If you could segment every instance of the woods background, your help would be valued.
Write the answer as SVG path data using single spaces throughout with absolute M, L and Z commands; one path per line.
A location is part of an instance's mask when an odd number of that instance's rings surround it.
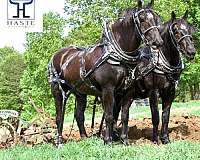
M 26 38 L 26 49 L 24 53 L 18 53 L 14 48 L 8 47 L 0 48 L 0 109 L 14 109 L 20 112 L 24 119 L 30 119 L 36 115 L 36 113 L 29 101 L 29 97 L 31 97 L 36 105 L 53 115 L 55 114 L 54 103 L 47 80 L 47 65 L 50 58 L 57 49 L 71 45 L 78 45 L 85 46 L 94 44 L 101 37 L 102 29 L 102 18 L 111 18 L 113 22 L 120 14 L 120 12 L 126 8 L 133 7 L 137 4 L 134 0 L 105 0 L 66 0 L 64 7 L 66 18 L 64 18 L 57 14 L 52 12 L 44 15 L 44 26 L 43 33 L 27 33 Z M 178 85 L 176 101 L 187 101 L 200 99 L 200 48 L 199 44 L 200 40 L 200 0 L 155 0 L 155 11 L 161 16 L 163 21 L 165 21 L 169 19 L 171 15 L 171 11 L 175 11 L 178 16 L 182 16 L 188 8 L 189 12 L 189 22 L 196 28 L 196 32 L 194 36 L 194 39 L 197 51 L 195 58 L 192 63 L 188 63 L 184 58 L 185 67 Z M 66 108 L 68 111 L 74 108 L 74 98 L 72 95 L 68 101 L 69 107 Z M 88 97 L 89 101 L 88 105 L 90 108 L 91 101 L 95 98 L 91 97 Z M 71 28 L 67 34 L 64 31 L 67 27 Z

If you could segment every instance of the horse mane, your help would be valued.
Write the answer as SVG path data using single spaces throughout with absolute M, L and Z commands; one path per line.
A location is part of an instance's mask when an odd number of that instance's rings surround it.
M 121 16 L 124 17 L 128 17 L 132 16 L 134 12 L 135 12 L 137 8 L 136 7 L 134 8 L 127 8 L 120 13 Z

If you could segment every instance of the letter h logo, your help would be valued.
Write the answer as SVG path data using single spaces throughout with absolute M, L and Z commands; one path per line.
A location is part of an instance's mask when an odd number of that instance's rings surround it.
M 8 0 L 7 11 L 8 15 L 8 19 L 35 19 L 35 0 Z M 12 14 L 15 13 L 14 15 Z

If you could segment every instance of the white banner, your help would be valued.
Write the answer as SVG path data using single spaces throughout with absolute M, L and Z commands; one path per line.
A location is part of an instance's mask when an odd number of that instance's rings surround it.
M 0 118 L 5 119 L 6 119 L 10 117 L 18 117 L 19 113 L 17 111 L 13 110 L 0 110 Z

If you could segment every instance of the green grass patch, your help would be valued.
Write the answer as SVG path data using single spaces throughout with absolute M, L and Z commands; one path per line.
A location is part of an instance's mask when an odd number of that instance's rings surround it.
M 120 159 L 147 160 L 161 159 L 174 160 L 193 160 L 200 159 L 200 143 L 193 143 L 185 141 L 179 141 L 166 145 L 162 145 L 158 146 L 154 145 L 134 145 L 126 147 L 122 145 L 114 145 L 112 146 L 104 145 L 102 139 L 93 138 L 89 138 L 78 142 L 72 141 L 65 144 L 62 148 L 58 149 L 52 145 L 48 144 L 41 145 L 37 145 L 33 147 L 20 146 L 16 146 L 5 150 L 0 150 L 0 159 L 5 160 L 67 160 L 71 159 L 76 160 L 96 160 L 94 159 L 103 160 L 115 160 Z
M 200 116 L 200 101 L 192 101 L 184 103 L 179 103 L 175 102 L 172 104 L 171 111 L 171 115 L 175 114 L 178 115 L 195 115 Z M 130 118 L 138 119 L 146 117 L 146 118 L 150 118 L 151 117 L 151 113 L 150 108 L 149 106 L 131 106 L 130 109 Z M 74 115 L 73 112 L 68 112 L 70 113 L 65 114 L 65 123 L 72 123 Z M 85 112 L 85 120 L 87 121 L 91 121 L 92 117 L 92 113 L 91 108 L 87 108 Z M 96 122 L 98 118 L 99 120 L 102 116 L 103 111 L 102 110 L 100 105 L 98 109 L 98 112 L 95 113 L 95 120 Z M 159 108 L 160 114 L 161 116 L 162 109 L 161 104 L 159 104 Z
M 74 141 L 71 141 L 65 144 L 64 144 L 62 148 L 58 149 L 51 144 L 46 144 L 29 147 L 21 145 L 12 147 L 7 149 L 0 150 L 0 160 L 66 160 L 64 159 L 71 160 L 96 160 L 94 159 L 103 160 L 118 159 L 123 160 L 127 159 L 140 160 L 152 160 L 156 159 L 165 160 L 195 160 L 200 159 L 200 143 L 195 143 L 187 141 L 175 141 L 167 145 L 161 145 L 159 146 L 147 144 L 137 145 L 133 145 L 126 147 L 122 145 L 117 145 L 109 146 L 103 144 L 103 140 L 92 137 L 78 142 Z M 185 103 L 173 103 L 171 111 L 177 115 L 200 115 L 200 101 L 193 101 Z M 132 106 L 130 109 L 130 113 L 133 118 L 139 118 L 150 117 L 150 110 L 149 106 Z M 66 117 L 65 122 L 72 122 L 73 116 L 73 112 L 64 116 Z M 88 111 L 86 111 L 86 120 L 91 120 L 92 114 Z M 102 112 L 97 112 L 96 117 L 100 118 L 102 116 Z M 159 105 L 160 111 L 161 109 L 161 105 Z
M 175 102 L 172 104 L 171 111 L 171 115 L 175 114 L 178 115 L 193 115 L 200 116 L 200 101 L 192 101 L 184 103 L 179 103 Z M 151 117 L 151 113 L 150 108 L 149 106 L 131 106 L 130 111 L 130 118 L 142 118 L 146 117 L 149 118 Z M 163 105 L 159 104 L 159 108 L 160 114 L 161 116 L 162 108 L 161 110 L 162 106 Z

